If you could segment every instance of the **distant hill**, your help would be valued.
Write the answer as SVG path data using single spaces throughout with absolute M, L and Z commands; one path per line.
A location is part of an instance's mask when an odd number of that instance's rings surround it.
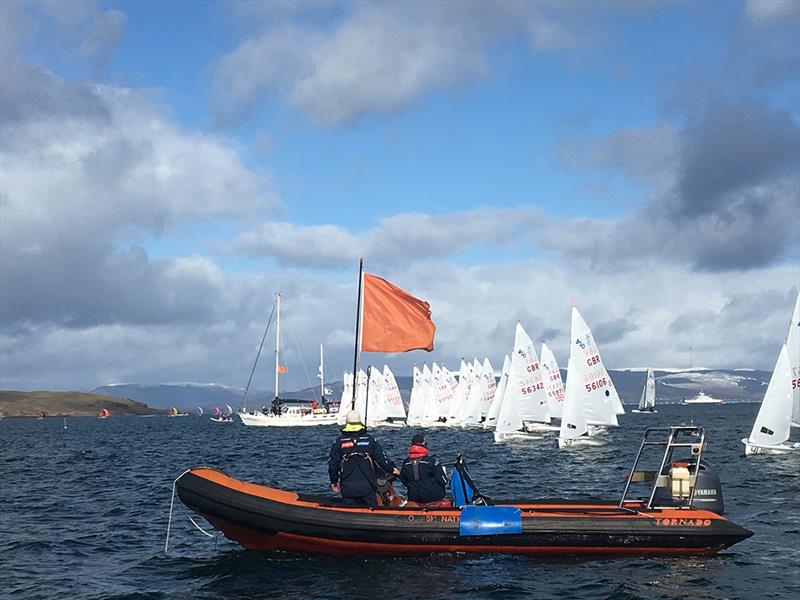
M 95 416 L 99 414 L 102 408 L 108 409 L 112 416 L 158 414 L 165 412 L 151 408 L 145 404 L 126 398 L 121 398 L 82 392 L 20 391 L 0 390 L 0 411 L 5 417 L 24 416 L 40 416 L 43 411 L 48 416 Z
M 741 369 L 692 369 L 688 370 L 656 369 L 657 401 L 668 403 L 679 402 L 702 391 L 728 400 L 743 401 L 761 401 L 772 373 L 765 371 Z M 131 398 L 157 408 L 166 409 L 173 406 L 186 411 L 192 411 L 198 406 L 207 410 L 214 406 L 229 404 L 236 410 L 241 405 L 243 389 L 215 384 L 176 383 L 172 384 L 114 384 L 95 388 L 90 392 L 119 397 Z M 646 375 L 646 369 L 623 369 L 609 371 L 624 404 L 636 404 L 640 398 Z M 308 401 L 319 396 L 319 388 L 315 386 L 281 394 L 282 398 Z M 272 391 L 252 390 L 248 393 L 247 406 L 253 408 L 268 404 L 272 397 Z M 396 376 L 397 382 L 404 400 L 408 404 L 412 383 L 411 376 Z M 338 402 L 342 392 L 342 381 L 325 383 L 333 391 L 332 398 Z M 566 377 L 566 372 L 562 369 L 562 377 Z
M 205 409 L 209 409 L 214 406 L 223 407 L 228 403 L 235 409 L 241 405 L 243 389 L 215 384 L 190 383 L 145 384 L 124 383 L 100 386 L 93 389 L 89 392 L 118 397 L 127 397 L 160 409 L 168 409 L 173 406 L 185 411 L 191 411 L 199 406 Z M 271 399 L 271 394 L 258 391 L 251 391 L 248 396 L 254 405 L 258 403 L 263 404 Z
M 686 398 L 692 397 L 703 391 L 712 396 L 731 401 L 753 402 L 762 400 L 772 372 L 746 369 L 726 369 L 662 370 L 654 369 L 657 402 L 668 403 L 677 403 Z M 610 370 L 611 376 L 623 402 L 627 404 L 638 404 L 646 378 L 646 369 Z

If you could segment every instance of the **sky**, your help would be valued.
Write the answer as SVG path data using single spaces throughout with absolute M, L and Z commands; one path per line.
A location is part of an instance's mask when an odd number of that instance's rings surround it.
M 314 385 L 320 342 L 325 346 L 326 378 L 336 380 L 352 363 L 358 263 L 430 303 L 437 329 L 434 353 L 364 354 L 362 364 L 389 364 L 399 376 L 432 359 L 456 369 L 460 358 L 487 357 L 499 369 L 519 320 L 537 343 L 546 340 L 562 366 L 566 366 L 571 305 L 575 304 L 593 330 L 607 367 L 685 367 L 692 366 L 771 369 L 781 348 L 800 283 L 800 2 L 776 0 L 697 2 L 70 2 L 0 2 L 0 387 L 7 389 L 87 389 L 108 383 L 212 382 L 239 387 L 246 383 L 277 290 L 282 293 L 284 390 Z M 254 387 L 272 390 L 270 359 L 257 370 Z

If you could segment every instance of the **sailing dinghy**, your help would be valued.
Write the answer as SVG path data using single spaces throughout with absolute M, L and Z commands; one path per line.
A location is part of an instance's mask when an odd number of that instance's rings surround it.
M 367 424 L 370 427 L 405 427 L 405 420 L 406 416 L 399 388 L 393 374 L 388 365 L 384 365 L 383 373 L 378 369 L 370 369 L 370 386 L 368 396 L 369 408 L 366 413 L 369 420 Z
M 516 327 L 514 349 L 511 359 L 508 381 L 506 385 L 497 418 L 494 434 L 495 442 L 510 440 L 539 440 L 546 431 L 558 430 L 549 424 L 550 418 L 539 364 L 532 341 L 519 322 Z
M 602 446 L 607 444 L 607 440 L 594 436 L 587 421 L 587 413 L 585 405 L 587 398 L 586 392 L 581 385 L 580 376 L 574 365 L 573 358 L 569 357 L 564 397 L 563 409 L 557 447 L 562 448 L 574 446 Z
M 791 419 L 793 427 L 800 427 L 800 293 L 799 291 L 796 301 L 786 341 L 790 363 L 792 383 L 792 415 Z
M 652 368 L 648 368 L 645 386 L 643 389 L 638 408 L 633 410 L 634 413 L 654 413 L 658 412 L 655 408 L 655 380 L 653 370 Z
M 618 426 L 617 416 L 620 400 L 613 383 L 603 364 L 591 330 L 573 305 L 571 324 L 571 342 L 563 412 L 558 442 L 559 447 L 582 445 L 587 446 L 605 445 L 606 441 L 595 437 L 605 431 L 607 426 Z
M 779 454 L 800 453 L 800 443 L 788 443 L 790 432 L 792 413 L 792 375 L 788 349 L 785 343 L 782 348 L 752 430 L 749 437 L 741 440 L 745 445 L 745 455 Z
M 431 370 L 426 371 L 427 365 L 423 368 L 423 380 L 426 399 L 426 406 L 425 417 L 422 424 L 424 428 L 444 427 L 448 426 L 447 420 L 457 384 L 453 375 L 445 368 L 433 363 Z
M 553 353 L 545 343 L 542 343 L 540 359 L 542 370 L 542 375 L 545 386 L 545 390 L 548 402 L 548 407 L 551 419 L 560 419 L 563 411 L 564 393 L 564 387 L 563 382 L 557 362 Z
M 485 420 L 483 423 L 483 429 L 491 429 L 496 426 L 497 418 L 502 403 L 502 399 L 506 389 L 510 370 L 510 359 L 506 354 L 503 364 L 499 381 L 496 384 L 495 391 Z
M 233 416 L 233 410 L 230 405 L 226 405 L 225 411 L 221 411 L 218 407 L 214 406 L 214 416 L 210 418 L 210 421 L 217 423 L 231 423 L 234 421 Z
M 412 375 L 412 387 L 407 416 L 407 424 L 410 426 L 420 426 L 423 422 L 425 406 L 424 405 L 425 397 L 422 388 L 422 372 L 414 365 Z

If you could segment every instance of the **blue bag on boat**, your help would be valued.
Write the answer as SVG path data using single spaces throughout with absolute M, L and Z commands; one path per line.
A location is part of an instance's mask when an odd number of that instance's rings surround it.
M 450 486 L 454 507 L 462 507 L 472 503 L 475 493 L 474 489 L 467 480 L 467 478 L 462 475 L 461 470 L 457 464 L 453 469 L 450 481 Z

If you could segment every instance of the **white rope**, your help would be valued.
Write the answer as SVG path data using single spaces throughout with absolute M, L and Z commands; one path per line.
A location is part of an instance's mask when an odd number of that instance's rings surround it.
M 171 526 L 172 517 L 174 505 L 174 499 L 176 488 L 177 480 L 190 471 L 192 469 L 187 469 L 176 478 L 173 482 L 169 513 L 164 552 L 166 554 L 168 553 L 168 549 Z
M 213 538 L 216 536 L 213 534 L 209 533 L 200 527 L 196 522 L 191 516 L 188 516 L 189 519 L 196 528 L 202 533 L 209 537 Z

